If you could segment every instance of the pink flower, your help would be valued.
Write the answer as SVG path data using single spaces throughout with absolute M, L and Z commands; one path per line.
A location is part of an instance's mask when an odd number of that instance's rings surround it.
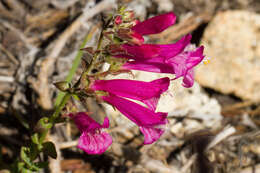
M 123 79 L 105 80 L 97 80 L 91 85 L 91 89 L 96 90 L 102 90 L 121 97 L 124 97 L 140 101 L 146 104 L 151 110 L 155 111 L 158 102 L 161 94 L 166 91 L 168 90 L 169 82 L 170 82 L 169 78 L 165 77 L 166 78 L 162 78 L 148 82 L 132 80 Z
M 175 13 L 169 12 L 171 13 L 168 13 L 156 16 L 148 19 L 142 22 L 133 21 L 136 23 L 131 29 L 122 29 L 124 28 L 119 29 L 117 33 L 116 34 L 118 37 L 124 40 L 129 42 L 129 44 L 135 44 L 139 45 L 143 44 L 144 40 L 143 36 L 146 35 L 155 34 L 159 33 L 163 31 L 175 23 L 176 17 L 174 14 Z
M 125 54 L 121 53 L 122 54 L 117 54 L 116 57 L 122 57 L 132 59 L 139 61 L 143 61 L 156 62 L 164 63 L 166 59 L 174 57 L 179 54 L 182 53 L 189 44 L 192 36 L 189 34 L 181 38 L 178 42 L 171 44 L 164 45 L 156 44 L 143 44 L 139 46 L 140 45 L 133 45 L 125 44 L 121 45 L 121 52 L 125 51 Z
M 159 33 L 163 31 L 175 23 L 176 19 L 176 17 L 173 12 L 168 12 L 170 13 L 167 13 L 150 18 L 144 21 L 137 24 L 131 28 L 134 31 L 141 35 L 146 35 L 155 34 Z
M 194 82 L 194 72 L 193 67 L 200 63 L 204 59 L 203 50 L 203 46 L 200 47 L 194 50 L 191 50 L 190 39 L 191 41 L 191 35 L 187 35 L 177 42 L 173 44 L 162 45 L 152 44 L 133 45 L 125 44 L 121 46 L 125 50 L 126 54 L 122 53 L 115 55 L 115 57 L 120 57 L 127 58 L 130 60 L 123 65 L 122 69 L 133 70 L 139 70 L 153 72 L 162 73 L 166 73 L 175 74 L 175 79 L 180 78 L 178 77 L 183 77 L 183 87 L 191 87 Z
M 167 123 L 167 113 L 159 112 L 156 113 L 153 111 L 136 103 L 117 96 L 111 94 L 108 96 L 102 96 L 102 99 L 107 102 L 114 106 L 116 108 L 129 119 L 139 126 L 140 127 L 140 131 L 144 134 L 144 144 L 150 144 L 154 142 L 159 139 L 162 134 L 165 131 L 158 126 L 163 125 Z
M 108 147 L 112 144 L 112 137 L 107 133 L 102 131 L 103 128 L 108 128 L 109 126 L 109 120 L 106 116 L 103 123 L 103 125 L 101 125 L 94 120 L 84 112 L 80 112 L 78 113 L 69 115 L 75 123 L 81 133 L 81 135 L 78 142 L 78 146 L 77 147 L 82 150 L 89 154 L 101 154 L 105 152 Z
M 166 116 L 167 118 L 167 113 L 155 112 L 158 101 L 162 93 L 168 90 L 169 82 L 169 78 L 163 78 L 148 82 L 139 81 L 122 79 L 106 80 L 97 80 L 91 85 L 91 89 L 95 90 L 102 90 L 108 92 L 110 95 L 100 97 L 105 101 L 112 105 L 116 108 L 129 119 L 135 123 L 139 126 L 141 131 L 144 135 L 144 144 L 149 144 L 155 141 L 161 136 L 164 131 L 159 126 L 167 123 Z M 123 97 L 140 101 L 147 105 L 147 107 L 142 106 L 136 103 L 126 99 L 122 98 Z

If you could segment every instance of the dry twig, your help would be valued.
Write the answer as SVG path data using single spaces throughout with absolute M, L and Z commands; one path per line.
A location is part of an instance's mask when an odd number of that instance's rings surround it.
M 16 65 L 18 65 L 19 62 L 18 61 L 14 56 L 14 55 L 10 53 L 12 52 L 9 52 L 0 42 L 0 50 L 2 50 L 12 62 Z

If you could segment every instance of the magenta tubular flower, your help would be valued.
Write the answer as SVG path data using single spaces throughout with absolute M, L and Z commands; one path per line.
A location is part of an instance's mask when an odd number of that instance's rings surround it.
M 146 35 L 155 34 L 159 33 L 163 31 L 175 23 L 176 19 L 176 15 L 175 17 L 174 13 L 171 12 L 169 13 L 168 13 L 156 16 L 148 19 L 142 22 L 139 22 L 135 21 L 136 24 L 128 30 L 129 29 L 119 29 L 117 33 L 116 33 L 118 37 L 126 41 L 128 41 L 129 44 L 133 44 L 142 45 L 144 41 L 144 40 L 143 36 Z
M 165 77 L 166 78 L 162 78 L 148 82 L 132 80 L 121 79 L 107 80 L 97 80 L 91 85 L 91 89 L 96 90 L 102 90 L 121 97 L 124 97 L 140 101 L 146 104 L 151 110 L 155 111 L 158 102 L 161 94 L 166 91 L 168 90 L 169 85 L 170 81 L 169 78 Z
M 160 73 L 166 73 L 175 74 L 175 78 L 172 80 L 179 78 L 179 77 L 183 77 L 183 86 L 188 88 L 189 87 L 193 86 L 194 80 L 194 71 L 193 67 L 200 63 L 203 59 L 204 58 L 203 53 L 203 46 L 202 46 L 193 51 L 191 51 L 183 52 L 176 56 L 165 60 L 165 62 L 159 62 L 139 61 L 130 61 L 124 64 L 121 68 L 127 70 L 137 70 L 153 72 Z
M 139 34 L 144 35 L 156 34 L 161 32 L 163 31 L 175 23 L 176 19 L 176 16 L 171 12 L 164 14 L 153 17 L 146 20 L 137 24 L 131 28 L 131 29 Z
M 136 103 L 117 96 L 111 94 L 108 96 L 102 96 L 102 99 L 112 105 L 116 108 L 129 119 L 139 126 L 140 130 L 144 135 L 144 144 L 150 144 L 154 142 L 159 139 L 162 134 L 165 131 L 158 126 L 163 125 L 167 123 L 167 113 L 159 112 L 156 113 L 153 111 Z
M 117 55 L 114 57 L 122 57 L 127 58 L 130 60 L 122 66 L 122 69 L 131 70 L 139 70 L 153 72 L 162 73 L 166 73 L 175 74 L 175 79 L 180 77 L 184 77 L 183 80 L 183 87 L 191 87 L 194 82 L 194 73 L 192 68 L 198 64 L 202 61 L 204 57 L 203 52 L 203 46 L 200 47 L 194 50 L 190 50 L 190 45 L 191 35 L 187 35 L 177 42 L 173 44 L 162 45 L 150 44 L 144 44 L 139 46 L 137 45 L 132 45 L 126 44 L 122 46 L 125 49 L 126 53 Z
M 163 45 L 157 44 L 147 44 L 137 45 L 123 44 L 121 47 L 121 52 L 120 54 L 116 54 L 115 57 L 133 59 L 137 61 L 142 61 L 157 62 L 164 63 L 164 62 L 167 58 L 171 58 L 183 52 L 186 46 L 187 47 L 190 43 L 191 37 L 190 33 L 182 38 L 177 42 L 172 44 Z M 125 53 L 121 53 L 124 52 L 125 50 Z M 114 55 L 113 52 L 112 55 Z
M 105 152 L 108 147 L 112 144 L 112 137 L 107 133 L 102 131 L 103 128 L 108 128 L 109 126 L 109 120 L 106 116 L 103 123 L 103 125 L 101 125 L 94 120 L 90 117 L 84 112 L 80 112 L 78 113 L 69 115 L 74 121 L 76 125 L 81 133 L 81 135 L 79 139 L 77 147 L 82 150 L 89 154 L 101 154 Z

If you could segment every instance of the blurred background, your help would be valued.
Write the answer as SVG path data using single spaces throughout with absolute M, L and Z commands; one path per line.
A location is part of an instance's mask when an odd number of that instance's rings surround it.
M 102 17 L 114 12 L 118 3 L 125 5 L 129 10 L 133 10 L 138 18 L 142 21 L 152 16 L 172 11 L 176 14 L 177 20 L 176 24 L 160 34 L 147 37 L 147 42 L 164 44 L 175 42 L 183 36 L 189 33 L 193 35 L 192 44 L 205 46 L 205 53 L 210 62 L 200 64 L 196 69 L 196 82 L 192 88 L 186 89 L 181 86 L 181 79 L 171 83 L 170 90 L 160 99 L 158 111 L 169 111 L 169 121 L 165 134 L 155 144 L 142 146 L 143 139 L 137 127 L 110 107 L 106 105 L 98 105 L 92 100 L 87 100 L 87 108 L 97 116 L 109 115 L 111 122 L 111 127 L 109 131 L 113 137 L 114 142 L 105 154 L 97 156 L 91 156 L 76 148 L 79 133 L 72 123 L 62 123 L 55 125 L 47 139 L 54 142 L 58 151 L 58 159 L 44 158 L 49 161 L 49 168 L 43 172 L 59 173 L 63 172 L 84 173 L 202 173 L 260 173 L 260 167 L 260 21 L 260 0 L 104 0 L 0 0 L 0 151 L 0 170 L 17 159 L 21 146 L 26 144 L 34 130 L 35 123 L 42 117 L 51 114 L 58 92 L 52 82 L 65 80 L 74 60 L 77 56 L 82 43 L 86 42 L 85 46 L 95 46 L 97 38 L 100 32 Z M 141 72 L 135 72 L 136 79 L 149 81 L 164 75 Z M 73 80 L 77 79 L 81 71 L 80 65 Z

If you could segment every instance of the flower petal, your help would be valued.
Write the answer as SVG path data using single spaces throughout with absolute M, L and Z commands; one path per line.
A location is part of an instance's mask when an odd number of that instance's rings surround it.
M 166 29 L 170 26 L 174 24 L 176 20 L 176 15 L 175 17 L 174 13 L 170 12 L 171 13 L 168 13 L 156 16 L 148 19 L 144 21 L 139 23 L 132 27 L 132 30 L 137 32 L 142 35 L 156 34 L 161 32 Z
M 140 101 L 146 104 L 148 104 L 146 105 L 154 111 L 156 107 L 161 94 L 166 91 L 168 90 L 169 82 L 169 78 L 165 77 L 166 78 L 162 78 L 149 82 L 140 81 L 132 80 L 121 79 L 107 80 L 96 80 L 92 86 L 91 84 L 91 88 L 94 90 L 103 90 L 115 95 L 132 99 Z
M 172 44 L 161 45 L 157 44 L 147 44 L 137 45 L 123 44 L 121 48 L 122 49 L 126 51 L 125 55 L 124 53 L 114 54 L 116 58 L 117 57 L 124 58 L 133 59 L 137 61 L 145 61 L 163 63 L 166 59 L 171 58 L 179 54 L 184 51 L 185 47 L 190 44 L 191 37 L 190 33 L 182 38 L 177 42 Z
M 128 55 L 132 58 L 130 59 L 141 60 L 145 60 L 150 59 L 156 57 L 158 57 L 160 50 L 160 46 L 155 44 L 147 44 L 137 45 L 123 44 L 122 47 L 126 52 L 127 54 L 125 55 Z M 125 56 L 124 55 L 120 55 L 123 56 Z
M 156 125 L 165 124 L 167 115 L 167 113 L 159 112 L 155 113 L 155 112 L 151 110 L 136 103 L 117 96 L 110 94 L 112 95 L 106 96 L 102 96 L 102 99 L 107 102 L 114 106 L 116 108 L 129 119 L 139 126 L 152 126 Z
M 182 86 L 183 84 L 183 87 L 189 88 L 193 86 L 194 82 L 194 69 L 191 69 L 187 71 L 186 75 L 184 75 L 183 81 Z
M 164 59 L 167 59 L 175 56 L 179 54 L 184 51 L 185 47 L 187 47 L 190 43 L 192 37 L 191 34 L 187 34 L 187 35 L 183 37 L 178 41 L 175 43 L 162 45 L 158 45 L 160 46 L 160 52 L 158 56 L 160 57 L 164 57 Z
M 129 61 L 125 63 L 121 68 L 127 70 L 138 70 L 151 72 L 160 73 L 174 73 L 174 71 L 171 65 L 164 63 L 149 62 L 145 61 Z
M 193 86 L 194 80 L 194 71 L 192 68 L 198 64 L 202 61 L 204 57 L 203 52 L 204 47 L 202 46 L 193 51 L 187 51 L 180 54 L 167 60 L 166 62 L 167 64 L 171 64 L 174 70 L 174 74 L 176 75 L 174 79 L 176 79 L 183 76 L 183 86 L 188 88 L 189 87 Z
M 112 138 L 108 133 L 104 132 L 102 132 L 102 128 L 108 128 L 109 126 L 109 120 L 106 116 L 102 125 L 101 125 L 94 120 L 84 112 L 80 112 L 76 114 L 71 114 L 69 115 L 74 121 L 81 133 L 81 135 L 78 142 L 78 148 L 82 149 L 84 151 L 89 154 L 102 154 L 112 143 Z
M 189 56 L 191 58 L 188 58 L 187 62 L 187 66 L 189 69 L 195 66 L 201 62 L 204 58 L 205 56 L 203 54 L 204 47 L 202 46 L 200 46 L 200 47 L 196 49 L 197 50 L 191 52 Z
M 151 127 L 146 127 L 142 126 L 144 127 L 140 127 L 140 131 L 143 133 L 144 137 L 144 144 L 151 144 L 160 138 L 160 137 L 164 132 L 164 130 L 159 128 Z
M 100 154 L 104 153 L 107 149 L 112 143 L 112 138 L 109 134 L 105 132 L 97 133 L 92 133 L 85 131 L 81 134 L 81 135 L 79 139 L 77 147 L 82 150 L 89 154 Z
M 74 115 L 72 114 L 70 114 L 70 116 L 73 120 L 80 131 L 82 132 L 86 130 L 89 131 L 102 128 L 104 127 L 102 126 L 93 119 L 88 115 L 84 112 L 78 112 L 78 113 Z M 103 121 L 107 123 L 107 120 L 109 125 L 109 121 L 107 117 Z
M 129 119 L 139 126 L 140 127 L 140 131 L 144 134 L 144 144 L 150 144 L 160 138 L 164 131 L 157 126 L 162 125 L 163 125 L 167 123 L 167 113 L 159 112 L 156 113 L 138 104 L 133 102 L 113 95 L 108 95 L 110 96 L 104 96 L 101 98 L 115 107 L 123 114 Z

